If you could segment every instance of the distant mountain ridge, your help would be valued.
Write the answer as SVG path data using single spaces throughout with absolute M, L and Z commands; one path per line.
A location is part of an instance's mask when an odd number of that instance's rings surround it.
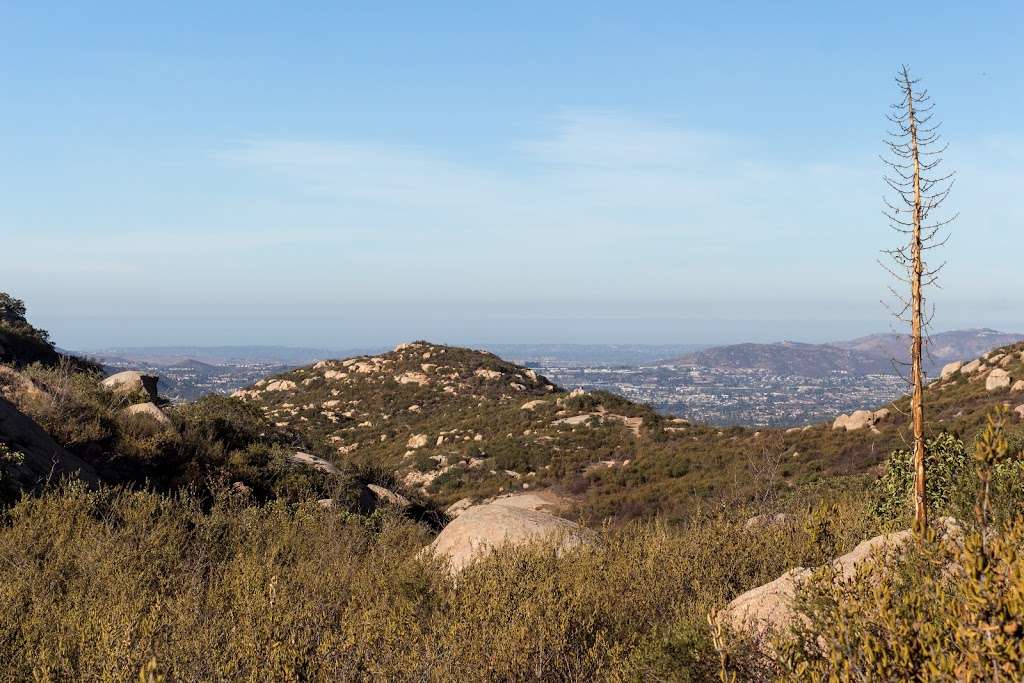
M 740 370 L 746 369 L 767 371 L 779 375 L 819 377 L 835 372 L 865 375 L 872 374 L 894 374 L 902 371 L 900 366 L 909 362 L 910 335 L 884 332 L 851 340 L 820 344 L 811 344 L 788 341 L 768 344 L 746 343 L 713 347 L 664 361 L 663 365 L 690 365 L 701 368 Z M 993 348 L 1024 340 L 1024 333 L 1007 333 L 985 328 L 941 332 L 930 336 L 923 363 L 926 374 L 934 377 L 945 363 L 974 358 Z
M 836 372 L 846 372 L 863 375 L 893 373 L 893 365 L 890 360 L 877 356 L 823 344 L 811 344 L 786 341 L 770 344 L 747 343 L 710 348 L 667 361 L 665 365 L 692 365 L 697 367 L 734 370 L 751 369 L 767 371 L 774 375 L 820 377 Z
M 977 328 L 942 332 L 931 335 L 927 340 L 924 363 L 926 369 L 934 370 L 949 362 L 960 360 L 968 360 L 981 356 L 993 348 L 1011 344 L 1024 339 L 1024 333 L 1007 333 L 987 328 Z M 886 333 L 870 335 L 852 340 L 831 343 L 833 346 L 874 356 L 894 359 L 900 362 L 909 362 L 910 334 Z
M 380 351 L 382 347 L 349 349 L 345 350 L 265 345 L 197 346 L 178 346 L 126 347 L 110 348 L 79 352 L 102 361 L 134 361 L 155 366 L 168 366 L 191 362 L 197 362 L 216 366 L 247 361 L 297 366 L 341 355 L 355 355 Z

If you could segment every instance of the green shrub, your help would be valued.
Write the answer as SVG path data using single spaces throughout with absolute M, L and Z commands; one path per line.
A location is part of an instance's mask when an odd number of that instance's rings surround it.
M 962 486 L 971 469 L 966 447 L 960 439 L 948 433 L 942 433 L 926 441 L 925 452 L 925 466 L 927 479 L 926 504 L 930 515 L 951 514 L 960 510 Z M 913 508 L 914 475 L 913 453 L 906 449 L 894 450 L 886 464 L 886 471 L 875 484 L 873 510 L 880 520 L 904 524 Z
M 780 643 L 786 677 L 803 680 L 881 681 L 910 680 L 1021 680 L 1024 675 L 1024 575 L 1021 549 L 1024 545 L 1024 524 L 1019 520 L 1002 533 L 983 535 L 980 530 L 972 530 L 961 540 L 932 538 L 923 545 L 911 544 L 904 553 L 884 555 L 862 564 L 854 578 L 840 580 L 827 571 L 820 572 L 799 592 L 798 607 L 803 619 L 795 621 L 793 637 Z
M 828 564 L 797 590 L 797 618 L 793 620 L 791 633 L 777 634 L 776 647 L 785 676 L 803 680 L 875 681 L 883 680 L 1022 680 L 1024 675 L 1024 520 L 1018 507 L 1001 523 L 993 524 L 992 508 L 1002 494 L 990 486 L 997 468 L 1017 466 L 1004 435 L 1005 409 L 995 409 L 974 448 L 972 462 L 976 487 L 973 524 L 945 525 L 941 535 L 933 526 L 922 538 L 901 547 L 890 548 L 859 564 L 853 576 L 843 578 Z M 962 446 L 947 440 L 946 446 L 958 468 Z
M 979 483 L 976 470 L 966 447 L 960 439 L 948 433 L 942 433 L 926 442 L 926 462 L 927 504 L 930 515 L 950 515 L 962 520 L 972 519 Z M 885 474 L 876 481 L 873 496 L 873 511 L 880 520 L 892 526 L 908 526 L 912 511 L 914 472 L 911 452 L 902 449 L 893 452 L 888 462 Z M 1024 503 L 1024 458 L 1021 453 L 1024 440 L 1018 432 L 1007 436 L 1006 457 L 993 464 L 991 475 L 993 514 L 996 521 L 1009 522 L 1016 516 Z

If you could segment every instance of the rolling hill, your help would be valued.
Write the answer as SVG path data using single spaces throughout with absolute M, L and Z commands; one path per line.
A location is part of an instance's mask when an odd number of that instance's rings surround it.
M 858 375 L 891 373 L 894 369 L 890 360 L 878 356 L 828 345 L 809 344 L 794 342 L 781 342 L 773 344 L 762 344 L 748 343 L 716 347 L 689 354 L 663 363 L 667 365 L 686 365 L 733 370 L 748 369 L 766 370 L 776 375 L 818 377 L 837 372 L 845 372 Z
M 904 373 L 903 365 L 909 362 L 909 335 L 888 333 L 870 335 L 852 340 L 818 344 L 811 344 L 788 341 L 769 344 L 746 343 L 713 347 L 664 361 L 663 365 L 689 365 L 697 367 L 735 370 L 752 369 L 764 370 L 780 375 L 811 377 L 819 377 L 837 372 L 859 375 Z M 923 363 L 928 376 L 936 376 L 943 365 L 950 362 L 975 358 L 994 348 L 1024 340 L 1024 334 L 1003 332 L 985 328 L 940 332 L 930 337 Z
M 269 378 L 235 394 L 238 398 L 257 405 L 280 429 L 295 433 L 326 459 L 391 471 L 404 485 L 443 506 L 518 491 L 546 490 L 564 499 L 575 515 L 597 519 L 684 515 L 695 507 L 718 501 L 746 502 L 770 489 L 783 493 L 835 478 L 871 474 L 892 449 L 905 445 L 906 398 L 871 416 L 858 429 L 836 428 L 832 421 L 788 429 L 721 428 L 664 417 L 646 407 L 603 392 L 567 392 L 528 369 L 504 361 L 489 353 L 416 341 L 380 355 L 322 362 Z M 931 385 L 928 390 L 929 430 L 947 430 L 973 438 L 989 408 L 997 402 L 1022 403 L 1021 386 L 986 389 L 994 361 L 1012 378 L 1024 377 L 1024 343 L 988 353 L 988 358 Z

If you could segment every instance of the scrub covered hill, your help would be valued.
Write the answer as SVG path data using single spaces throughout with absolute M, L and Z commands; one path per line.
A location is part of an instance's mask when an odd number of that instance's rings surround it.
M 516 491 L 544 489 L 559 495 L 579 516 L 591 518 L 681 517 L 700 505 L 747 502 L 781 496 L 827 483 L 827 487 L 865 485 L 893 449 L 905 446 L 906 399 L 840 421 L 784 430 L 697 425 L 662 416 L 646 407 L 604 392 L 565 391 L 531 370 L 504 361 L 490 353 L 421 342 L 401 345 L 390 353 L 321 362 L 264 380 L 235 396 L 260 407 L 281 430 L 291 431 L 328 460 L 387 469 L 407 486 L 443 505 Z M 927 391 L 930 432 L 946 430 L 971 439 L 982 426 L 986 411 L 997 402 L 1022 403 L 1024 387 L 1013 383 L 1024 375 L 1024 344 L 1004 347 L 934 383 Z M 993 368 L 1013 379 L 1007 386 L 987 387 Z

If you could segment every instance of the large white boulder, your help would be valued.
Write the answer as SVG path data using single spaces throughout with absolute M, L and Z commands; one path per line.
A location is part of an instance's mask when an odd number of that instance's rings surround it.
M 879 420 L 884 419 L 889 414 L 887 409 L 882 409 L 876 413 L 866 410 L 858 410 L 854 411 L 849 415 L 839 415 L 835 420 L 832 427 L 833 430 L 844 429 L 847 431 L 856 431 L 872 425 Z
M 507 505 L 491 503 L 469 507 L 448 524 L 424 552 L 446 559 L 451 572 L 456 573 L 499 548 L 510 545 L 516 546 L 547 539 L 557 543 L 560 550 L 566 550 L 587 542 L 591 533 L 571 521 L 544 512 Z
M 949 378 L 954 374 L 960 371 L 964 364 L 963 361 L 954 361 L 943 366 L 939 377 L 944 380 Z
M 123 371 L 110 376 L 101 381 L 101 386 L 119 394 L 145 393 L 154 402 L 157 398 L 158 376 L 146 374 L 136 371 Z
M 718 614 L 718 620 L 734 630 L 762 639 L 771 633 L 782 631 L 792 624 L 796 614 L 794 608 L 795 593 L 799 585 L 812 575 L 813 571 L 802 566 L 787 572 L 772 582 L 752 589 L 738 596 Z M 913 532 L 908 529 L 877 536 L 862 542 L 850 552 L 835 559 L 832 564 L 837 580 L 848 580 L 854 577 L 860 564 L 878 553 L 897 550 L 913 539 Z M 938 519 L 938 529 L 949 538 L 958 538 L 961 533 L 959 525 L 952 517 Z
M 752 589 L 736 597 L 717 617 L 734 630 L 759 637 L 784 630 L 795 619 L 794 602 L 797 587 L 813 573 L 811 569 L 799 567 L 787 572 L 774 581 Z M 855 575 L 856 566 L 869 557 L 873 552 L 882 548 L 901 546 L 912 537 L 912 532 L 906 530 L 875 537 L 861 543 L 850 552 L 832 561 L 838 578 L 849 578 Z
M 165 413 L 155 404 L 151 402 L 147 402 L 129 406 L 121 410 L 121 414 L 131 416 L 140 415 L 145 416 L 166 427 L 170 427 L 172 423 Z
M 994 368 L 989 374 L 986 380 L 986 391 L 992 391 L 1007 388 L 1011 385 L 1012 379 L 1006 370 L 999 368 Z
M 981 370 L 984 366 L 984 362 L 980 359 L 976 359 L 963 365 L 960 369 L 961 374 L 966 375 L 972 374 Z

